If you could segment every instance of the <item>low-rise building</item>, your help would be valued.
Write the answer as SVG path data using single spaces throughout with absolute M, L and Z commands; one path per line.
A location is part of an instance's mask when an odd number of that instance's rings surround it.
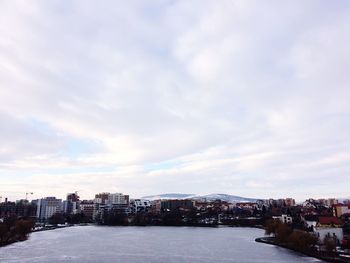
M 319 217 L 319 221 L 318 222 L 317 227 L 323 227 L 327 228 L 332 227 L 342 227 L 343 223 L 344 222 L 340 219 L 336 217 Z
M 283 223 L 287 224 L 291 224 L 293 223 L 293 219 L 292 217 L 285 214 L 280 215 L 282 216 L 272 216 L 273 219 L 277 219 L 279 220 Z
M 84 200 L 80 202 L 80 210 L 85 216 L 91 220 L 93 220 L 94 212 L 94 208 L 95 206 L 93 201 L 91 200 Z
M 317 235 L 320 241 L 323 241 L 326 237 L 329 238 L 333 238 L 337 245 L 338 243 L 338 246 L 343 239 L 343 232 L 342 228 L 336 227 L 316 227 L 314 230 L 314 231 Z
M 151 207 L 151 202 L 149 200 L 143 199 L 131 199 L 130 202 L 130 206 L 131 212 L 137 214 L 135 213 L 145 212 L 149 211 Z
M 188 199 L 174 199 L 170 200 L 161 200 L 161 210 L 164 211 L 168 211 L 185 210 L 189 210 L 193 208 L 193 201 Z

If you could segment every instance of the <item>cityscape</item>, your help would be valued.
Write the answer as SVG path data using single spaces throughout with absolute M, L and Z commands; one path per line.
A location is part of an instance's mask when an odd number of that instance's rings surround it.
M 293 198 L 275 199 L 256 199 L 237 197 L 238 201 L 226 200 L 233 196 L 219 194 L 186 198 L 186 195 L 176 194 L 169 194 L 171 200 L 166 194 L 152 197 L 152 200 L 146 199 L 133 199 L 122 193 L 112 193 L 104 192 L 96 194 L 92 200 L 80 200 L 78 192 L 68 193 L 64 200 L 53 197 L 47 197 L 28 201 L 27 196 L 33 193 L 26 193 L 26 198 L 14 202 L 4 199 L 0 204 L 0 223 L 4 223 L 12 218 L 16 220 L 30 220 L 34 223 L 32 231 L 41 231 L 77 225 L 89 224 L 123 226 L 192 226 L 211 227 L 226 226 L 268 228 L 269 221 L 279 222 L 294 229 L 309 233 L 318 239 L 319 244 L 323 244 L 329 240 L 333 242 L 333 250 L 337 249 L 345 255 L 350 252 L 350 199 L 339 200 L 334 198 L 322 199 L 308 199 L 298 204 Z M 0 234 L 0 245 L 4 237 L 4 233 Z
M 277 0 L 170 0 L 130 1 L 58 0 L 51 1 L 0 0 L 0 262 L 70 263 L 296 263 L 350 263 L 350 0 L 325 1 Z

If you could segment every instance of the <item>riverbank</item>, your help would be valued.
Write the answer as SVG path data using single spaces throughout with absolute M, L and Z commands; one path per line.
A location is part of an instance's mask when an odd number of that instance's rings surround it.
M 34 222 L 30 220 L 19 219 L 9 218 L 4 222 L 0 223 L 0 247 L 9 245 L 16 242 L 28 240 L 27 239 L 32 230 L 34 226 Z
M 0 247 L 2 247 L 10 245 L 17 242 L 22 242 L 28 240 L 29 235 L 32 233 L 38 232 L 47 231 L 65 228 L 71 227 L 78 226 L 95 225 L 93 224 L 70 224 L 68 225 L 53 225 L 36 228 L 32 229 L 30 232 L 29 231 L 25 237 L 14 239 L 9 239 L 8 241 L 4 242 L 0 242 Z
M 53 225 L 51 226 L 46 226 L 38 228 L 36 228 L 30 232 L 37 232 L 46 231 L 58 229 L 69 227 L 75 226 L 73 225 Z
M 263 243 L 271 245 L 273 245 L 285 248 L 295 252 L 300 253 L 307 256 L 312 257 L 329 262 L 338 263 L 350 263 L 350 258 L 346 258 L 336 254 L 330 255 L 326 252 L 314 251 L 302 251 L 296 250 L 284 244 L 277 242 L 275 238 L 273 237 L 261 237 L 255 239 L 256 242 Z

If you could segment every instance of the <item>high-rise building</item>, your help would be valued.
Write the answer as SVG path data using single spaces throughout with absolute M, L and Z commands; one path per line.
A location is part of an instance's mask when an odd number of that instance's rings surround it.
M 109 194 L 107 203 L 111 205 L 128 205 L 129 203 L 129 195 L 125 195 L 121 193 L 115 193 L 113 194 Z
M 128 213 L 129 211 L 129 195 L 125 195 L 121 193 L 103 193 L 95 195 L 94 204 L 94 220 L 103 220 L 104 215 L 107 213 Z
M 54 197 L 45 197 L 47 198 L 38 199 L 37 204 L 37 211 L 36 215 L 38 220 L 41 221 L 45 221 L 55 214 L 58 213 L 62 211 L 62 201 L 61 199 L 57 199 Z
M 76 214 L 80 212 L 80 204 L 79 197 L 77 194 L 77 192 L 73 193 L 68 193 L 65 201 L 63 201 L 63 209 L 64 213 L 69 214 Z
M 93 202 L 94 204 L 93 219 L 96 220 L 101 217 L 104 210 L 105 206 L 107 203 L 110 193 L 104 192 L 102 193 L 96 194 L 94 199 Z

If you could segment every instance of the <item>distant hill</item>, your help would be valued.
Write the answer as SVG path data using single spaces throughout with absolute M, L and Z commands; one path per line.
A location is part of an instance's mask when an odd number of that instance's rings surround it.
M 183 194 L 173 193 L 169 193 L 167 194 L 163 194 L 147 196 L 143 196 L 142 199 L 154 200 L 163 199 L 183 199 L 190 198 L 196 195 L 192 194 Z
M 212 194 L 204 195 L 186 194 L 171 193 L 167 194 L 163 194 L 147 196 L 141 197 L 144 199 L 152 200 L 165 199 L 205 199 L 209 201 L 220 199 L 220 200 L 232 203 L 241 202 L 256 202 L 257 199 L 251 198 L 242 197 L 233 195 L 225 194 Z

